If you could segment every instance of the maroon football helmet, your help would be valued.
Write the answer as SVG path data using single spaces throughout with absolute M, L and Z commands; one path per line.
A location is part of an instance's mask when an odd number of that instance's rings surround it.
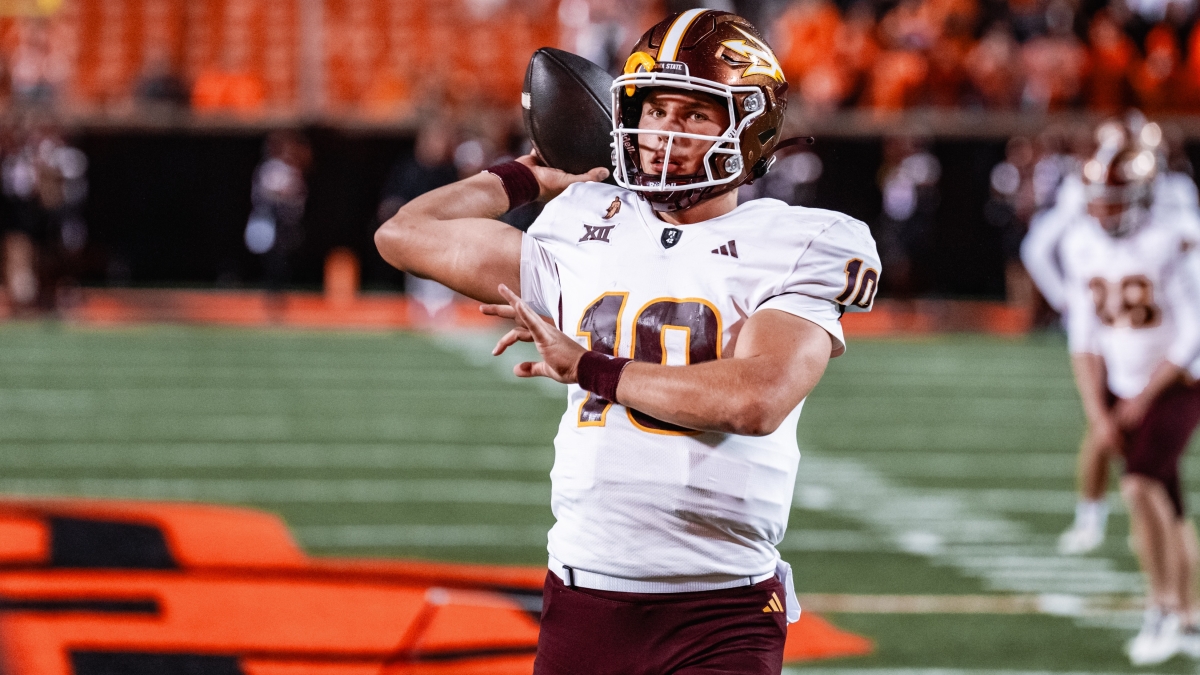
M 681 210 L 731 190 L 766 173 L 772 161 L 772 153 L 779 141 L 786 103 L 787 84 L 776 57 L 756 29 L 743 18 L 723 11 L 694 9 L 671 16 L 650 29 L 639 41 L 625 64 L 624 73 L 613 81 L 612 94 L 615 181 L 620 186 L 643 194 L 657 211 Z M 710 95 L 727 104 L 730 124 L 719 137 L 674 131 L 638 129 L 642 103 L 650 89 L 666 87 Z M 669 175 L 666 170 L 673 140 L 681 137 L 713 142 L 702 162 L 702 171 L 693 175 Z M 662 174 L 644 171 L 638 150 L 640 136 L 649 134 L 663 137 L 667 151 Z
M 1102 123 L 1096 130 L 1097 150 L 1082 168 L 1082 174 L 1088 211 L 1111 236 L 1120 237 L 1130 234 L 1145 222 L 1154 197 L 1154 182 L 1165 161 L 1162 130 L 1157 123 L 1149 122 L 1139 115 L 1132 115 L 1124 123 L 1115 120 Z

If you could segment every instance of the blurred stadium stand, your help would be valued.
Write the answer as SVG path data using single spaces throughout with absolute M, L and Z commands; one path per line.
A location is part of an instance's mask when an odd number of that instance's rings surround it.
M 7 245 L 9 299 L 15 288 L 11 269 L 37 264 L 42 308 L 72 303 L 74 286 L 320 287 L 329 251 L 341 247 L 358 257 L 364 290 L 402 289 L 404 278 L 378 258 L 371 240 L 373 229 L 412 187 L 395 183 L 414 161 L 416 136 L 423 126 L 447 128 L 453 151 L 434 162 L 442 173 L 465 175 L 527 148 L 520 123 L 519 94 L 528 57 L 536 47 L 556 44 L 618 71 L 638 34 L 664 14 L 696 3 L 677 0 L 0 0 L 0 164 L 38 155 L 43 139 L 62 139 L 87 157 L 86 194 L 69 233 L 61 213 L 33 198 L 0 198 L 0 228 L 11 233 L 24 208 L 41 213 L 28 243 Z M 723 0 L 705 4 L 742 12 L 767 30 L 792 85 L 787 135 L 814 135 L 812 151 L 746 192 L 844 211 L 872 225 L 889 269 L 882 295 L 900 299 L 950 297 L 1025 302 L 1030 292 L 1012 258 L 1032 211 L 1016 204 L 1034 187 L 1035 168 L 1068 156 L 1100 118 L 1135 104 L 1168 128 L 1185 171 L 1200 149 L 1200 42 L 1195 0 Z M 279 261 L 249 246 L 256 167 L 269 158 L 268 139 L 278 130 L 293 130 L 309 149 L 299 230 L 280 274 Z M 38 185 L 63 181 L 50 163 L 32 162 Z M 1012 157 L 1013 138 L 1032 149 Z

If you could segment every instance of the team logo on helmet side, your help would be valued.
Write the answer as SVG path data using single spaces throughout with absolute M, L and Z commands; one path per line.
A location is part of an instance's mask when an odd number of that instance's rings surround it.
M 744 77 L 759 74 L 768 76 L 780 82 L 784 82 L 785 78 L 782 70 L 775 56 L 769 47 L 735 24 L 734 28 L 744 35 L 752 43 L 748 45 L 746 40 L 726 40 L 721 43 L 725 48 L 751 60 L 750 65 L 740 74 Z

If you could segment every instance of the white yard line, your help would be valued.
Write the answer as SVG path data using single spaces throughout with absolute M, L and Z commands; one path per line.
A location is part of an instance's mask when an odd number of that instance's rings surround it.
M 953 568 L 965 576 L 978 578 L 989 591 L 1056 596 L 1064 594 L 1140 594 L 1144 586 L 1139 573 L 1116 570 L 1111 560 L 1095 557 L 1062 557 L 1055 552 L 1053 538 L 1033 534 L 1023 523 L 1005 517 L 1001 512 L 1067 513 L 1075 497 L 1068 491 L 1018 490 L 974 490 L 921 488 L 899 485 L 883 472 L 855 459 L 829 457 L 807 451 L 802 459 L 795 501 L 798 507 L 833 511 L 852 517 L 870 529 L 879 540 L 890 542 L 900 550 L 926 558 L 933 564 Z M 1082 603 L 1064 602 L 1053 607 L 1066 611 L 1078 606 L 1081 614 Z

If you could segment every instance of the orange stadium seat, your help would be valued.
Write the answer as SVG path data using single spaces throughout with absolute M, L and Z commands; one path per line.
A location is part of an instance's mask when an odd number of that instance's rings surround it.
M 0 500 L 0 668 L 8 675 L 84 675 L 117 672 L 186 672 L 204 675 L 358 675 L 381 672 L 396 675 L 513 675 L 530 672 L 536 646 L 544 569 L 381 560 L 309 559 L 299 550 L 278 517 L 256 511 L 208 505 L 85 500 Z M 809 612 L 790 630 L 785 658 L 795 660 L 868 653 L 872 646 L 866 639 L 841 631 Z

